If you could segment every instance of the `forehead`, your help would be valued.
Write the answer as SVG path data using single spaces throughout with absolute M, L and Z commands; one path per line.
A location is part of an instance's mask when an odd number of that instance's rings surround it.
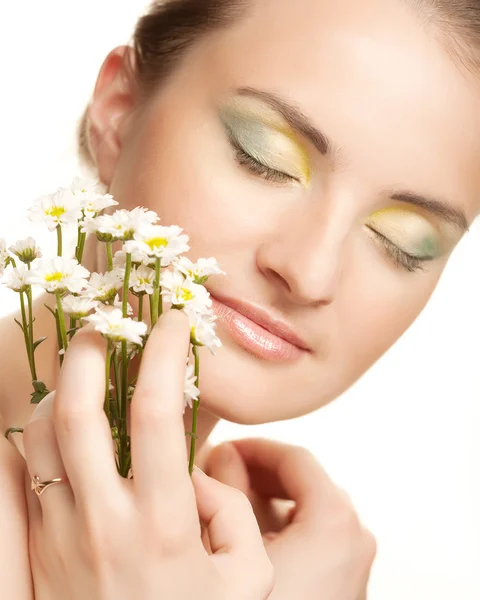
M 293 102 L 337 145 L 344 149 L 346 172 L 367 188 L 393 186 L 411 187 L 420 192 L 445 197 L 465 210 L 470 220 L 480 211 L 480 78 L 460 70 L 441 43 L 438 32 L 426 29 L 401 0 L 283 0 L 254 0 L 248 16 L 229 30 L 219 32 L 209 38 L 198 56 L 204 67 L 198 71 L 204 85 L 217 95 L 238 87 L 255 87 L 273 92 Z

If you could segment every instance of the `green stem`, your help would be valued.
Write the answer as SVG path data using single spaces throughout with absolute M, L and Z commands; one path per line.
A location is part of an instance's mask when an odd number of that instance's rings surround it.
M 109 421 L 110 427 L 114 426 L 113 425 L 110 404 L 110 390 L 109 386 L 110 382 L 110 376 L 112 356 L 114 351 L 113 344 L 109 341 L 108 343 L 107 352 L 105 372 L 106 381 L 105 384 L 106 385 L 105 394 L 104 409 Z
M 76 328 L 76 323 L 77 321 L 71 317 L 70 318 L 70 322 L 69 329 L 71 330 Z M 69 335 L 69 339 L 71 342 L 71 340 L 75 333 L 76 332 L 72 331 L 71 332 Z
M 132 260 L 131 254 L 127 252 L 126 257 L 126 263 L 124 280 L 123 285 L 122 305 L 122 309 L 123 317 L 125 318 L 128 316 L 127 311 L 128 306 L 128 302 L 129 282 L 131 270 Z
M 63 244 L 62 237 L 62 229 L 61 225 L 57 225 L 57 254 L 60 258 L 62 255 Z
M 161 258 L 156 258 L 155 267 L 155 273 L 154 288 L 153 299 L 152 322 L 152 328 L 154 327 L 161 313 L 161 309 L 160 300 L 161 299 L 160 292 L 160 284 L 161 262 Z
M 198 410 L 200 402 L 200 394 L 197 400 L 193 401 L 192 423 L 191 442 L 190 448 L 189 467 L 189 474 L 191 475 L 193 471 L 194 462 L 195 454 L 195 448 L 197 436 L 196 434 L 197 424 L 197 418 Z M 193 348 L 193 353 L 195 360 L 195 367 L 196 383 L 197 389 L 199 386 L 199 362 L 198 347 L 194 345 Z
M 62 304 L 61 299 L 61 294 L 57 292 L 56 294 L 58 319 L 61 337 L 62 345 L 61 349 L 68 350 L 68 342 L 66 332 L 65 322 L 65 318 Z
M 33 309 L 32 290 L 31 286 L 29 286 L 26 293 L 27 297 L 28 307 L 29 329 L 29 336 L 31 359 L 31 363 L 32 377 L 36 382 L 37 378 L 34 352 L 33 327 Z
M 60 326 L 58 311 L 55 311 L 54 315 L 55 317 L 56 326 L 57 342 L 59 350 L 61 350 L 62 346 L 62 336 Z M 59 354 L 60 365 L 61 367 L 63 363 L 64 355 L 63 354 Z
M 27 355 L 30 369 L 32 380 L 36 380 L 35 372 L 32 361 L 32 345 L 30 344 L 29 331 L 24 298 L 24 292 L 20 292 L 20 298 L 21 310 L 23 329 L 24 338 L 26 347 Z
M 81 230 L 81 226 L 79 226 L 78 229 L 77 244 L 75 253 L 75 257 L 80 265 L 83 257 L 86 236 L 87 234 L 82 232 Z
M 113 259 L 112 242 L 106 242 L 107 255 L 108 267 L 108 271 L 112 271 L 113 269 Z
M 144 298 L 144 294 L 143 294 L 139 296 L 138 305 L 138 322 L 140 322 L 143 320 L 143 316 Z

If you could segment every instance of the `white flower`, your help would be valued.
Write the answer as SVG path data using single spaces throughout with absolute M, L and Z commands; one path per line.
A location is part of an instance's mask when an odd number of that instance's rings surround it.
M 12 290 L 16 292 L 23 292 L 27 290 L 28 284 L 26 280 L 26 275 L 28 274 L 28 270 L 23 266 L 25 265 L 21 265 L 17 268 L 14 268 L 9 271 L 3 283 Z
M 192 364 L 187 364 L 185 375 L 184 396 L 185 405 L 184 403 L 183 414 L 187 405 L 192 409 L 193 400 L 198 400 L 199 393 L 200 393 L 198 388 L 195 384 L 197 379 L 194 373 L 194 365 Z
M 139 322 L 127 317 L 123 318 L 121 309 L 115 309 L 107 312 L 100 309 L 97 309 L 95 314 L 85 318 L 85 321 L 92 322 L 95 326 L 95 330 L 100 332 L 104 336 L 115 342 L 127 341 L 138 345 L 142 345 L 143 341 L 142 337 L 147 333 L 147 324 L 143 322 Z
M 85 317 L 94 309 L 98 307 L 99 303 L 87 297 L 81 296 L 67 295 L 62 300 L 62 305 L 65 313 L 69 314 L 74 319 L 79 320 Z
M 109 207 L 118 205 L 118 202 L 114 200 L 112 195 L 105 193 L 103 193 L 102 188 L 98 181 L 90 181 L 81 179 L 77 177 L 73 181 L 70 187 L 70 191 L 79 199 L 82 210 L 86 219 L 90 219 L 95 217 L 103 210 Z
M 135 294 L 153 294 L 153 286 L 155 278 L 155 270 L 152 269 L 143 265 L 139 267 L 132 269 L 129 285 Z
M 215 355 L 216 349 L 222 347 L 222 343 L 215 333 L 215 321 L 217 317 L 208 312 L 201 314 L 186 308 L 184 311 L 188 316 L 191 330 L 191 342 L 195 345 L 207 347 L 212 354 Z
M 162 294 L 169 303 L 182 308 L 186 307 L 197 312 L 202 313 L 212 306 L 212 301 L 208 292 L 204 286 L 194 283 L 189 277 L 185 278 L 183 274 L 175 270 L 173 271 L 164 271 L 161 278 Z
M 23 263 L 28 264 L 32 262 L 36 259 L 42 257 L 42 253 L 36 242 L 32 237 L 28 237 L 27 239 L 23 240 L 19 240 L 16 244 L 9 247 L 9 251 L 13 254 L 17 256 Z
M 195 263 L 186 257 L 182 256 L 174 260 L 174 267 L 185 275 L 190 277 L 196 284 L 205 284 L 209 277 L 213 275 L 225 274 L 225 272 L 221 270 L 216 259 L 212 257 L 207 259 L 201 258 Z
M 117 294 L 114 300 L 113 306 L 117 307 L 121 310 L 123 310 L 123 305 L 118 294 Z M 127 316 L 129 316 L 133 315 L 133 309 L 129 303 L 127 301 Z
M 145 226 L 149 226 L 158 220 L 158 215 L 154 212 L 142 207 L 137 207 L 130 211 L 123 209 L 115 211 L 112 215 L 100 215 L 95 218 L 85 221 L 81 231 L 88 233 L 95 233 L 101 241 L 129 240 L 133 238 L 137 230 Z
M 138 242 L 132 241 L 128 241 L 123 244 L 123 249 L 116 252 L 113 258 L 113 266 L 125 269 L 126 265 L 126 258 L 127 252 L 131 255 L 132 265 L 141 265 L 155 267 L 155 263 L 154 259 L 143 252 L 137 250 Z
M 133 236 L 138 245 L 131 243 L 130 248 L 144 253 L 152 257 L 161 258 L 161 267 L 168 267 L 174 258 L 189 250 L 188 240 L 188 236 L 182 233 L 183 230 L 177 226 L 168 226 L 153 225 L 143 227 L 136 232 Z
M 7 251 L 6 247 L 6 243 L 4 239 L 0 239 L 0 277 L 2 276 L 7 265 L 10 259 L 10 257 Z
M 48 293 L 66 293 L 67 290 L 73 293 L 79 293 L 86 287 L 89 274 L 88 270 L 78 263 L 77 260 L 63 257 L 56 257 L 52 259 L 41 259 L 37 267 L 27 273 L 27 282 L 32 285 L 38 285 L 44 288 Z
M 84 295 L 92 299 L 105 303 L 111 302 L 116 296 L 117 292 L 123 285 L 123 273 L 121 269 L 115 269 L 104 274 L 92 273 L 88 282 Z
M 64 188 L 59 188 L 55 193 L 38 198 L 28 212 L 28 216 L 31 221 L 38 222 L 42 221 L 46 223 L 49 230 L 54 231 L 58 225 L 63 226 L 71 224 L 77 224 L 82 215 L 80 204 L 79 200 L 68 190 Z

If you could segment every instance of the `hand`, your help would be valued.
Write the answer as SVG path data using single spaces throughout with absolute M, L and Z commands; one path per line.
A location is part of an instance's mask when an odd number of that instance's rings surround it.
M 269 600 L 289 600 L 296 598 L 303 600 L 365 600 L 367 584 L 376 549 L 374 538 L 361 524 L 348 497 L 329 478 L 312 453 L 303 448 L 264 439 L 241 439 L 219 445 L 212 450 L 206 462 L 206 472 L 219 481 L 243 491 L 251 501 L 262 533 L 265 547 L 275 569 L 276 584 Z
M 252 508 L 244 494 L 198 472 L 189 477 L 182 412 L 185 365 L 189 340 L 188 320 L 181 312 L 170 310 L 162 317 L 152 333 L 144 351 L 138 382 L 131 406 L 131 428 L 133 480 L 122 479 L 117 473 L 108 421 L 103 411 L 106 343 L 87 327 L 74 337 L 67 352 L 53 401 L 41 407 L 24 431 L 24 444 L 30 477 L 38 475 L 42 481 L 57 477 L 68 477 L 68 481 L 50 487 L 38 498 L 30 489 L 26 490 L 29 505 L 31 558 L 36 600 L 159 600 L 265 600 L 273 588 L 273 569 L 264 548 Z M 202 544 L 200 519 L 206 524 L 212 546 L 212 554 L 207 553 Z

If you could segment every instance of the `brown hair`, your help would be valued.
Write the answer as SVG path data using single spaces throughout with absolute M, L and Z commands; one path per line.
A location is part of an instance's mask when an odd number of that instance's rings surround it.
M 161 81 L 165 81 L 193 45 L 209 33 L 232 24 L 246 12 L 246 0 L 154 0 L 147 13 L 139 19 L 133 34 L 133 43 L 135 66 L 135 74 L 142 97 L 146 97 Z M 93 161 L 88 147 L 87 130 L 88 106 L 84 112 L 78 127 L 78 146 L 81 158 L 88 164 L 93 166 Z
M 142 96 L 146 97 L 152 89 L 167 78 L 194 44 L 210 32 L 233 23 L 246 12 L 247 0 L 154 0 L 146 14 L 139 19 L 133 34 L 133 43 L 135 62 L 135 74 Z M 476 71 L 480 70 L 480 0 L 403 0 L 420 18 L 424 25 L 438 35 L 455 60 L 468 69 Z M 79 124 L 78 137 L 80 155 L 88 164 L 93 165 L 93 161 L 88 148 L 87 131 L 87 121 L 88 109 L 86 109 Z

